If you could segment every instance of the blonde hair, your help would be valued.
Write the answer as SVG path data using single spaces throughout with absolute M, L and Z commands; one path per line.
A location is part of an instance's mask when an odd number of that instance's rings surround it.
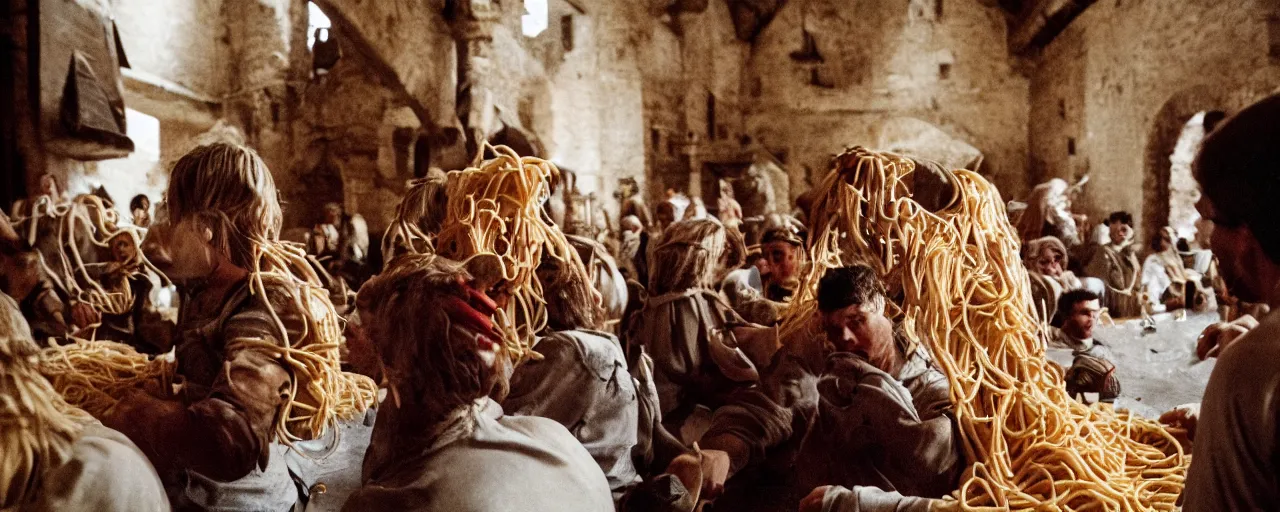
M 0 447 L 0 509 L 6 509 L 28 502 L 40 487 L 43 473 L 64 463 L 79 436 L 82 425 L 75 417 L 84 415 L 65 403 L 46 378 L 38 372 L 34 362 L 38 349 L 16 304 L 6 296 L 0 299 L 0 349 Z
M 649 287 L 650 295 L 657 295 L 697 288 L 715 289 L 718 278 L 727 269 L 733 269 L 740 265 L 745 253 L 741 238 L 734 231 L 728 230 L 719 222 L 713 219 L 698 219 L 677 222 L 668 227 L 654 251 L 650 260 Z
M 282 223 L 282 213 L 273 179 L 264 162 L 254 150 L 235 143 L 218 142 L 194 148 L 175 163 L 165 196 L 168 216 L 171 226 L 190 219 L 199 221 L 214 233 L 214 246 L 224 251 L 231 261 L 242 268 L 253 268 L 257 256 L 254 248 L 278 242 Z

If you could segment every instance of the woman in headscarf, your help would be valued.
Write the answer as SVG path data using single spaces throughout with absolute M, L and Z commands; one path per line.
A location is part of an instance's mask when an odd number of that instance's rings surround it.
M 1065 270 L 1068 263 L 1068 257 L 1065 245 L 1055 237 L 1045 236 L 1028 242 L 1024 249 L 1024 263 L 1031 281 L 1033 301 L 1043 321 L 1050 322 L 1052 314 L 1056 311 L 1058 298 L 1065 292 L 1083 287 L 1082 282 L 1071 271 Z
M 744 250 L 735 232 L 727 230 L 716 220 L 705 219 L 679 222 L 670 226 L 651 254 L 648 297 L 628 336 L 631 343 L 640 344 L 655 362 L 655 378 L 663 421 L 670 432 L 675 434 L 700 405 L 713 410 L 721 404 L 725 396 L 733 391 L 750 385 L 758 379 L 757 365 L 767 363 L 777 345 L 740 343 L 732 328 L 745 323 L 716 290 L 728 270 L 739 266 Z

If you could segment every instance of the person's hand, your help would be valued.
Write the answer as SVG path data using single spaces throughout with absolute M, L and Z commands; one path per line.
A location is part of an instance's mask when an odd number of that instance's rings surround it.
M 502 337 L 492 322 L 491 317 L 497 310 L 497 304 L 484 293 L 471 286 L 471 284 L 459 278 L 457 284 L 456 293 L 447 296 L 441 305 L 455 327 L 460 327 L 475 334 L 477 346 L 481 351 L 495 350 Z
M 97 324 L 101 322 L 101 315 L 99 311 L 90 304 L 83 302 L 76 302 L 71 307 L 71 319 L 74 326 L 82 329 Z
M 1197 341 L 1196 355 L 1201 361 L 1211 357 L 1218 357 L 1226 348 L 1237 340 L 1243 335 L 1258 326 L 1259 322 L 1253 317 L 1249 315 L 1245 315 L 1231 322 L 1221 322 L 1210 325 L 1201 333 Z
M 700 498 L 704 475 L 701 455 L 696 451 L 682 454 L 674 458 L 669 464 L 665 472 L 674 476 L 681 482 L 689 493 L 693 496 L 692 503 L 696 503 Z
M 708 449 L 700 451 L 703 480 L 702 485 L 702 498 L 713 500 L 724 493 L 724 486 L 728 478 L 731 467 L 731 460 L 728 452 Z
M 821 512 L 825 495 L 830 486 L 821 486 L 814 489 L 811 493 L 801 500 L 799 508 L 799 512 Z
M 1192 403 L 1178 406 L 1160 416 L 1159 422 L 1167 427 L 1169 432 L 1182 446 L 1185 452 L 1189 452 L 1194 441 L 1197 428 L 1200 409 L 1200 403 Z

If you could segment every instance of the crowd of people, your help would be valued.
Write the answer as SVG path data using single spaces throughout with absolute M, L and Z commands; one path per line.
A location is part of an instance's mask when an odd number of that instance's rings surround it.
M 531 359 L 505 358 L 497 315 L 513 298 L 481 260 L 455 261 L 433 254 L 400 253 L 377 265 L 364 220 L 332 203 L 305 242 L 307 279 L 261 279 L 262 267 L 281 246 L 282 211 L 271 174 L 252 149 L 228 142 L 197 147 L 174 164 L 163 200 L 153 209 L 146 195 L 131 200 L 129 220 L 109 213 L 110 199 L 65 198 L 52 177 L 0 221 L 0 437 L 31 441 L 26 473 L 5 446 L 0 479 L 0 510 L 303 510 L 315 481 L 297 460 L 307 450 L 277 432 L 277 420 L 297 383 L 293 367 L 251 345 L 303 339 L 330 306 L 345 317 L 345 366 L 380 380 L 385 389 L 355 490 L 343 510 L 691 511 L 709 501 L 724 511 L 925 511 L 956 489 L 967 466 L 948 380 L 918 336 L 893 320 L 893 295 L 872 266 L 854 265 L 825 269 L 816 285 L 811 337 L 783 344 L 779 325 L 811 264 L 804 215 L 746 216 L 724 181 L 714 211 L 672 189 L 650 214 L 633 179 L 623 183 L 619 231 L 613 251 L 591 238 L 568 237 L 577 258 L 531 261 L 547 314 Z M 1072 351 L 1075 361 L 1062 371 L 1069 395 L 1109 402 L 1121 391 L 1094 329 L 1102 322 L 1184 309 L 1237 311 L 1198 339 L 1200 357 L 1220 357 L 1201 409 L 1174 410 L 1163 420 L 1186 430 L 1195 453 L 1185 495 L 1186 510 L 1265 508 L 1277 502 L 1274 390 L 1280 383 L 1274 364 L 1276 317 L 1240 315 L 1249 304 L 1275 304 L 1280 270 L 1280 236 L 1265 200 L 1280 189 L 1274 170 L 1280 96 L 1248 108 L 1207 138 L 1195 168 L 1204 193 L 1198 208 L 1215 230 L 1190 242 L 1169 227 L 1151 235 L 1149 249 L 1135 242 L 1132 215 L 1118 210 L 1094 225 L 1070 208 L 1077 187 L 1056 179 L 1036 188 L 1024 210 L 1013 214 L 1045 343 Z M 175 398 L 135 389 L 99 418 L 90 418 L 52 396 L 33 362 L 43 344 L 73 343 L 82 338 L 111 339 L 175 361 L 182 386 Z M 104 243 L 79 242 L 38 217 L 77 219 L 111 235 Z M 126 296 L 126 301 L 97 301 L 88 284 Z M 327 298 L 301 293 L 307 285 L 324 286 Z

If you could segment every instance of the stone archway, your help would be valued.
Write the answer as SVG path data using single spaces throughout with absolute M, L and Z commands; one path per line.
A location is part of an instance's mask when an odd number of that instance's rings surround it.
M 1153 118 L 1151 131 L 1148 136 L 1144 166 L 1142 236 L 1146 237 L 1168 223 L 1170 218 L 1171 180 L 1171 164 L 1170 157 L 1174 152 L 1183 130 L 1196 114 L 1202 112 L 1220 112 L 1229 115 L 1279 90 L 1267 76 L 1261 74 L 1242 83 L 1226 83 L 1198 86 L 1183 90 L 1171 96 Z
M 1189 176 L 1189 167 L 1183 168 L 1183 162 L 1187 157 L 1179 151 L 1178 160 L 1179 176 L 1177 180 L 1172 179 L 1174 162 L 1170 160 L 1186 130 L 1188 139 L 1193 138 L 1197 130 L 1193 118 L 1207 111 L 1225 111 L 1225 100 L 1219 88 L 1197 87 L 1176 94 L 1168 100 L 1155 116 L 1148 141 L 1144 167 L 1142 226 L 1139 236 L 1148 237 L 1169 223 L 1171 219 L 1171 201 L 1174 197 L 1173 190 L 1178 190 L 1179 216 L 1188 214 L 1182 209 L 1190 193 L 1186 180 Z M 1200 136 L 1204 135 L 1201 127 Z

